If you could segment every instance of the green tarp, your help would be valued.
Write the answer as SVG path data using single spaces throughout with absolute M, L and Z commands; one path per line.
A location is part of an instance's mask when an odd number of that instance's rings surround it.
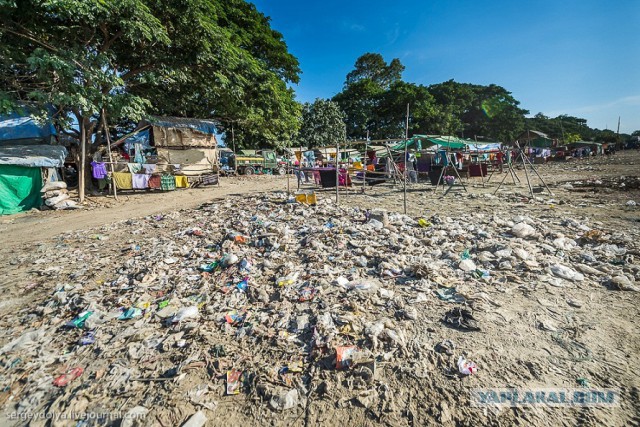
M 414 148 L 418 151 L 428 147 L 437 146 L 442 149 L 451 149 L 455 150 L 462 149 L 466 149 L 468 145 L 475 142 L 471 140 L 466 140 L 451 136 L 431 135 L 415 135 L 407 141 L 403 141 L 396 145 L 391 147 L 392 150 L 404 150 L 406 143 L 409 148 Z
M 37 167 L 32 168 L 28 167 L 11 165 L 0 165 L 0 215 L 6 215 L 13 214 L 39 207 L 42 203 L 40 191 L 42 187 L 41 169 Z
M 530 146 L 536 148 L 551 148 L 553 145 L 553 140 L 547 138 L 541 137 L 538 138 L 530 140 L 529 145 Z

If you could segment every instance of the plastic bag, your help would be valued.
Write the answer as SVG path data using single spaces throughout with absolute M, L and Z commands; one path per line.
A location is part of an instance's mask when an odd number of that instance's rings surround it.
M 469 375 L 474 374 L 477 370 L 477 366 L 474 362 L 468 361 L 463 357 L 465 356 L 460 356 L 458 362 L 458 364 L 459 372 L 464 375 Z

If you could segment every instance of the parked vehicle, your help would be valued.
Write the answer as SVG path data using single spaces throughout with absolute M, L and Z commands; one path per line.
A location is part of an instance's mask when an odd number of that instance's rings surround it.
M 241 151 L 234 156 L 230 148 L 221 149 L 221 161 L 225 157 L 233 158 L 233 164 L 229 161 L 229 166 L 234 168 L 237 173 L 243 175 L 249 175 L 265 173 L 269 173 L 285 175 L 287 162 L 277 158 L 275 151 L 271 150 L 245 150 Z M 224 170 L 224 163 L 221 168 Z

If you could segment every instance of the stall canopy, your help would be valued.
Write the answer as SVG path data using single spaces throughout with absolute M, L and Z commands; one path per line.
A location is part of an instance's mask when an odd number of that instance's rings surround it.
M 420 150 L 435 147 L 439 149 L 464 150 L 474 141 L 458 138 L 454 136 L 432 135 L 415 135 L 408 140 L 401 142 L 391 147 L 392 150 L 404 150 L 406 146 L 411 149 Z
M 498 152 L 501 148 L 501 143 L 497 142 L 485 143 L 475 143 L 475 142 L 468 145 L 468 150 L 472 153 L 477 153 L 475 152 L 483 153 Z

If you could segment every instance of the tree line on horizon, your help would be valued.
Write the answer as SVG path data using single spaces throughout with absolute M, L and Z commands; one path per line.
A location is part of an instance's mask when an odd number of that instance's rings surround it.
M 540 113 L 528 118 L 529 111 L 520 107 L 520 103 L 508 90 L 495 84 L 485 85 L 462 83 L 451 80 L 427 86 L 404 81 L 401 76 L 405 68 L 398 58 L 387 63 L 379 53 L 367 53 L 357 58 L 353 70 L 347 74 L 342 91 L 333 97 L 331 101 L 337 104 L 345 123 L 347 139 L 363 140 L 367 137 L 376 140 L 404 138 L 405 132 L 407 103 L 410 107 L 408 129 L 409 134 L 432 134 L 449 135 L 485 141 L 513 141 L 526 130 L 535 130 L 546 133 L 550 137 L 568 143 L 580 141 L 613 142 L 619 141 L 616 133 L 610 130 L 599 130 L 588 127 L 586 119 L 567 115 L 552 118 Z M 631 135 L 620 134 L 620 141 L 627 141 Z
M 301 71 L 297 58 L 290 53 L 282 34 L 271 28 L 270 19 L 244 0 L 0 0 L 0 113 L 14 110 L 21 106 L 39 107 L 42 112 L 53 107 L 55 123 L 62 132 L 94 150 L 93 141 L 102 141 L 107 130 L 114 139 L 130 131 L 139 119 L 152 115 L 215 119 L 228 143 L 233 132 L 237 146 L 246 148 L 326 145 L 347 139 L 403 138 L 406 107 L 410 103 L 409 134 L 447 134 L 489 140 L 511 140 L 524 129 L 540 130 L 555 138 L 568 137 L 599 141 L 616 137 L 612 132 L 588 128 L 585 119 L 568 116 L 549 118 L 540 113 L 530 118 L 510 92 L 498 85 L 481 85 L 448 81 L 427 86 L 404 81 L 401 76 L 405 68 L 397 58 L 388 63 L 378 53 L 367 53 L 358 58 L 353 69 L 346 77 L 342 91 L 332 98 L 302 104 L 297 101 L 291 85 L 299 83 Z

